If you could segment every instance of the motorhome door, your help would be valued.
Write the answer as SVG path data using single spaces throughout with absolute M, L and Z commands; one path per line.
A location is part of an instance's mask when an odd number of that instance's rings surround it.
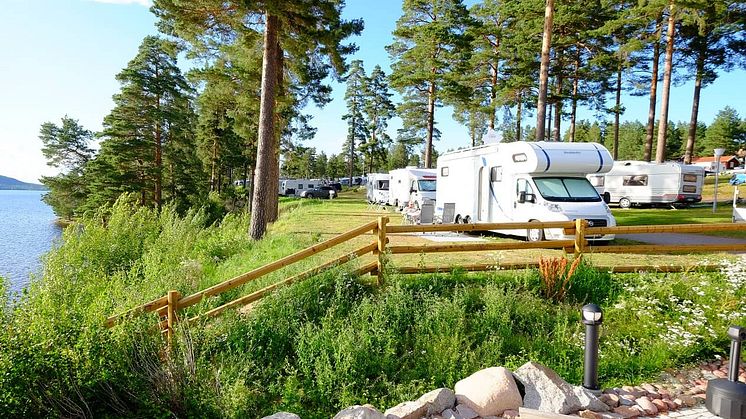
M 513 212 L 511 219 L 516 222 L 528 221 L 530 217 L 529 214 L 533 214 L 533 206 L 536 201 L 536 197 L 534 189 L 528 179 L 524 178 L 518 178 L 516 181 L 516 190 L 514 199 Z

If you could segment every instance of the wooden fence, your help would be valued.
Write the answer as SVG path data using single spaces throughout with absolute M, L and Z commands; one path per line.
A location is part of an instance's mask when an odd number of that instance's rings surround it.
M 656 233 L 706 233 L 718 231 L 746 231 L 746 223 L 690 224 L 642 226 L 589 227 L 585 220 L 555 222 L 413 225 L 388 225 L 389 217 L 379 217 L 377 221 L 373 221 L 263 266 L 185 297 L 175 290 L 171 290 L 164 296 L 107 319 L 106 324 L 109 328 L 129 317 L 155 311 L 160 317 L 159 327 L 170 339 L 182 311 L 201 302 L 206 297 L 215 296 L 238 287 L 326 250 L 340 245 L 361 236 L 372 233 L 374 241 L 322 264 L 192 317 L 190 321 L 217 316 L 229 309 L 244 306 L 260 299 L 282 286 L 303 280 L 351 260 L 372 254 L 375 259 L 357 268 L 354 273 L 361 275 L 370 273 L 376 276 L 379 284 L 382 280 L 386 255 L 411 254 L 529 249 L 561 249 L 576 256 L 586 253 L 639 253 L 658 254 L 733 251 L 746 252 L 746 244 L 649 245 L 639 244 L 597 246 L 587 238 L 611 234 Z M 506 242 L 453 243 L 419 245 L 389 245 L 389 235 L 412 233 L 456 232 L 538 229 L 563 229 L 565 235 L 573 239 L 531 242 L 510 241 Z M 614 272 L 632 272 L 653 270 L 661 272 L 677 272 L 694 269 L 699 270 L 718 270 L 718 265 L 676 266 L 628 266 L 598 266 Z M 498 269 L 519 269 L 538 266 L 534 263 L 492 264 L 459 265 L 465 271 L 484 271 Z M 406 274 L 446 271 L 451 268 L 447 266 L 405 266 L 396 268 L 398 272 Z

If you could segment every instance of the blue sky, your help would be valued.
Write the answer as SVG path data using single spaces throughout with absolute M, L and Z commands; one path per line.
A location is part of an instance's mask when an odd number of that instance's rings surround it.
M 65 115 L 78 119 L 87 129 L 100 130 L 103 118 L 113 107 L 111 96 L 120 88 L 114 77 L 135 54 L 143 36 L 156 33 L 155 20 L 148 10 L 146 0 L 0 0 L 2 11 L 0 17 L 0 174 L 35 183 L 40 175 L 54 175 L 56 170 L 47 166 L 40 151 L 39 128 L 44 121 L 58 122 Z M 377 63 L 388 73 L 389 59 L 384 47 L 392 42 L 391 33 L 401 12 L 401 0 L 347 0 L 346 17 L 364 17 L 365 29 L 362 35 L 352 40 L 361 48 L 351 59 L 363 59 L 368 74 Z M 321 110 L 312 108 L 307 111 L 314 116 L 313 124 L 319 129 L 316 138 L 306 144 L 328 154 L 339 153 L 346 134 L 346 122 L 340 118 L 345 113 L 344 86 L 334 84 L 333 102 Z M 746 116 L 746 72 L 739 70 L 721 76 L 714 84 L 703 90 L 699 120 L 710 123 L 718 111 L 727 105 L 736 109 L 742 117 Z M 436 115 L 443 139 L 435 145 L 440 151 L 469 144 L 467 130 L 452 121 L 449 108 L 440 108 Z M 674 121 L 688 120 L 691 111 L 692 83 L 673 88 L 669 117 Z M 623 101 L 627 110 L 623 120 L 647 120 L 648 97 L 625 97 Z M 389 126 L 392 138 L 401 122 L 395 118 Z M 579 117 L 592 120 L 596 117 L 586 110 Z

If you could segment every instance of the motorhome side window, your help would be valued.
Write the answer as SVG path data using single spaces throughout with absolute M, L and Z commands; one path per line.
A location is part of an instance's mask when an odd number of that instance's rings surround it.
M 298 189 L 303 189 L 303 184 L 298 184 Z
M 591 184 L 595 187 L 603 187 L 605 183 L 605 176 L 591 176 L 590 179 Z
M 493 182 L 500 182 L 502 179 L 502 167 L 500 166 L 495 166 L 497 167 L 492 167 L 490 171 L 490 181 Z
M 683 181 L 686 182 L 697 182 L 697 175 L 693 174 L 684 174 L 683 177 Z
M 648 175 L 633 175 L 631 176 L 623 176 L 623 186 L 647 186 L 648 182 Z
M 443 177 L 447 177 L 449 174 L 449 167 L 442 167 L 441 170 L 441 176 Z
M 517 186 L 516 195 L 519 196 L 521 192 L 525 192 L 527 194 L 533 194 L 533 190 L 531 186 L 527 180 L 525 179 L 518 179 L 517 184 Z

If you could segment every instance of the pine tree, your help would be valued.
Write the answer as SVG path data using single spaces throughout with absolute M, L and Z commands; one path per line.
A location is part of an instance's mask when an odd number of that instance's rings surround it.
M 369 95 L 367 89 L 367 77 L 364 70 L 362 61 L 358 60 L 351 61 L 350 69 L 346 77 L 346 82 L 347 86 L 344 98 L 347 105 L 347 114 L 343 115 L 342 119 L 347 121 L 348 127 L 348 131 L 346 141 L 343 146 L 346 151 L 348 162 L 348 177 L 350 181 L 353 179 L 357 156 L 356 148 L 360 145 L 364 144 L 369 135 L 368 126 L 365 120 L 364 109 L 367 99 Z
M 403 119 L 404 127 L 412 134 L 424 128 L 425 139 L 424 162 L 425 167 L 432 167 L 432 156 L 433 140 L 437 138 L 435 108 L 445 103 L 457 101 L 468 92 L 460 80 L 465 72 L 458 68 L 467 62 L 470 49 L 470 38 L 466 30 L 473 23 L 468 12 L 461 0 L 403 0 L 403 14 L 398 20 L 394 34 L 394 43 L 386 47 L 392 62 L 391 86 L 402 94 L 404 103 L 399 108 L 400 115 L 405 115 Z M 420 112 L 414 111 L 416 107 Z
M 364 108 L 369 136 L 366 143 L 362 145 L 361 150 L 367 157 L 368 161 L 367 170 L 368 173 L 374 172 L 374 169 L 379 169 L 383 167 L 386 161 L 387 149 L 391 143 L 391 139 L 387 132 L 388 122 L 395 114 L 395 107 L 392 101 L 387 79 L 385 74 L 379 65 L 376 65 L 367 81 L 366 98 Z
M 337 0 L 298 0 L 290 2 L 252 2 L 212 0 L 193 0 L 187 5 L 177 0 L 155 0 L 153 10 L 160 19 L 161 30 L 181 37 L 189 42 L 195 52 L 201 52 L 213 46 L 248 38 L 247 33 L 263 32 L 261 92 L 257 142 L 257 161 L 254 180 L 250 233 L 252 239 L 259 239 L 265 234 L 267 223 L 273 221 L 277 213 L 276 181 L 279 177 L 278 145 L 283 125 L 291 123 L 275 105 L 284 101 L 283 95 L 296 89 L 304 89 L 306 97 L 321 105 L 329 100 L 330 88 L 322 82 L 332 70 L 338 75 L 345 71 L 344 56 L 356 50 L 355 45 L 343 45 L 342 40 L 362 30 L 362 20 L 346 21 L 340 18 L 344 2 Z
M 51 122 L 43 123 L 40 130 L 39 138 L 43 144 L 42 153 L 47 160 L 48 165 L 64 171 L 56 176 L 42 177 L 42 183 L 48 187 L 49 191 L 44 195 L 43 200 L 52 207 L 55 213 L 60 217 L 69 219 L 79 214 L 88 193 L 88 186 L 85 175 L 86 167 L 93 156 L 93 151 L 90 147 L 93 137 L 93 133 L 81 126 L 77 120 L 64 116 L 59 126 Z
M 190 102 L 191 90 L 177 65 L 176 58 L 178 50 L 175 43 L 149 35 L 143 41 L 136 56 L 116 78 L 122 86 L 120 92 L 113 96 L 115 107 L 104 119 L 102 137 L 102 151 L 125 182 L 121 183 L 121 192 L 138 192 L 141 205 L 151 204 L 160 209 L 163 199 L 164 169 L 171 165 L 177 165 L 176 161 L 191 160 L 191 157 L 177 157 L 174 151 L 193 152 L 192 135 L 193 112 Z M 112 201 L 118 197 L 113 195 L 107 198 Z
M 744 123 L 740 118 L 737 111 L 729 106 L 719 111 L 711 124 L 707 127 L 704 145 L 704 155 L 712 155 L 715 148 L 724 148 L 726 155 L 735 153 L 746 144 L 746 132 L 744 129 Z
M 687 65 L 695 80 L 691 114 L 684 157 L 684 163 L 690 164 L 695 150 L 695 143 L 698 124 L 698 115 L 701 89 L 715 81 L 718 76 L 719 71 L 730 71 L 738 61 L 742 62 L 746 56 L 746 51 L 743 47 L 746 42 L 746 21 L 743 17 L 746 12 L 746 6 L 741 2 L 717 0 L 704 4 L 682 17 L 682 26 L 680 32 L 683 41 L 680 49 Z

